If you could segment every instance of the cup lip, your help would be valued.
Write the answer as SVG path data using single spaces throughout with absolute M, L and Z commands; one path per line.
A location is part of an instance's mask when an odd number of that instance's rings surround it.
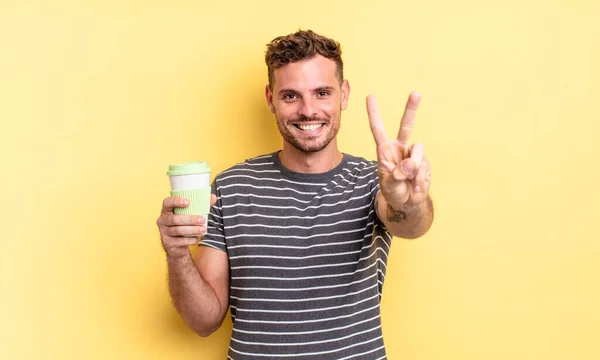
M 189 175 L 194 174 L 201 174 L 210 173 L 211 171 L 210 167 L 209 167 L 207 162 L 186 162 L 182 163 L 174 164 L 169 165 L 169 169 L 167 172 L 167 176 Z
M 207 174 L 205 175 L 210 175 L 210 171 L 206 171 L 208 172 L 196 172 L 182 173 L 184 172 L 178 173 L 174 173 L 170 172 L 166 175 L 173 176 L 178 176 L 195 175 L 202 175 Z
M 206 190 L 207 188 L 211 188 L 210 184 L 206 186 L 199 186 L 190 188 L 178 189 L 172 189 L 169 191 L 176 193 L 183 193 L 198 190 Z

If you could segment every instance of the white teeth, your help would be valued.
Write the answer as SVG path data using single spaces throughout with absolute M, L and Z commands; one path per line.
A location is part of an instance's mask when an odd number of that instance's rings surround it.
M 321 127 L 323 125 L 321 124 L 315 124 L 313 125 L 298 125 L 299 128 L 304 131 L 308 131 L 315 130 Z

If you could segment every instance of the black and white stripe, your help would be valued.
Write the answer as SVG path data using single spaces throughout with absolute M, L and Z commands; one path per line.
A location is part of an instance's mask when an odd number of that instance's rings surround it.
M 374 200 L 379 188 L 375 163 L 346 154 L 336 168 L 324 174 L 299 174 L 286 169 L 279 160 L 277 152 L 247 160 L 219 174 L 211 186 L 218 199 L 209 216 L 208 231 L 201 244 L 228 252 L 230 266 L 230 306 L 233 325 L 228 358 L 237 360 L 246 359 L 386 359 L 381 327 L 380 304 L 387 260 L 392 238 L 375 214 Z

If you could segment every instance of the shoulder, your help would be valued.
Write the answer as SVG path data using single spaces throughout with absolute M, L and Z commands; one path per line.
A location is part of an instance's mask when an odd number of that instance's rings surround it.
M 345 167 L 344 167 L 343 176 L 347 183 L 345 187 L 352 188 L 356 191 L 365 191 L 370 193 L 375 196 L 379 188 L 379 182 L 377 168 L 377 161 L 369 160 L 361 157 L 348 154 L 344 154 Z
M 265 154 L 246 159 L 242 162 L 237 163 L 219 173 L 215 177 L 215 182 L 221 182 L 232 178 L 247 177 L 251 178 L 254 177 L 261 177 L 262 174 L 275 172 L 273 160 L 273 152 L 268 154 Z
M 346 167 L 351 173 L 365 175 L 369 174 L 375 176 L 377 175 L 377 161 L 372 160 L 368 160 L 362 157 L 356 156 L 350 154 L 344 153 L 344 159 Z

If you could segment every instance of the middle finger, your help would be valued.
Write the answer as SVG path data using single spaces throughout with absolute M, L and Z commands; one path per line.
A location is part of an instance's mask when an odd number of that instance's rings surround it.
M 185 237 L 200 236 L 204 235 L 206 232 L 206 227 L 202 226 L 173 226 L 167 228 L 166 231 L 168 236 L 173 237 L 181 236 Z
M 402 117 L 397 139 L 399 140 L 401 144 L 407 147 L 411 136 L 417 111 L 421 96 L 418 92 L 413 92 L 409 95 L 409 99 L 407 101 L 404 113 Z
M 195 225 L 204 224 L 205 221 L 203 216 L 191 215 L 170 215 L 167 217 L 166 226 L 172 226 Z

